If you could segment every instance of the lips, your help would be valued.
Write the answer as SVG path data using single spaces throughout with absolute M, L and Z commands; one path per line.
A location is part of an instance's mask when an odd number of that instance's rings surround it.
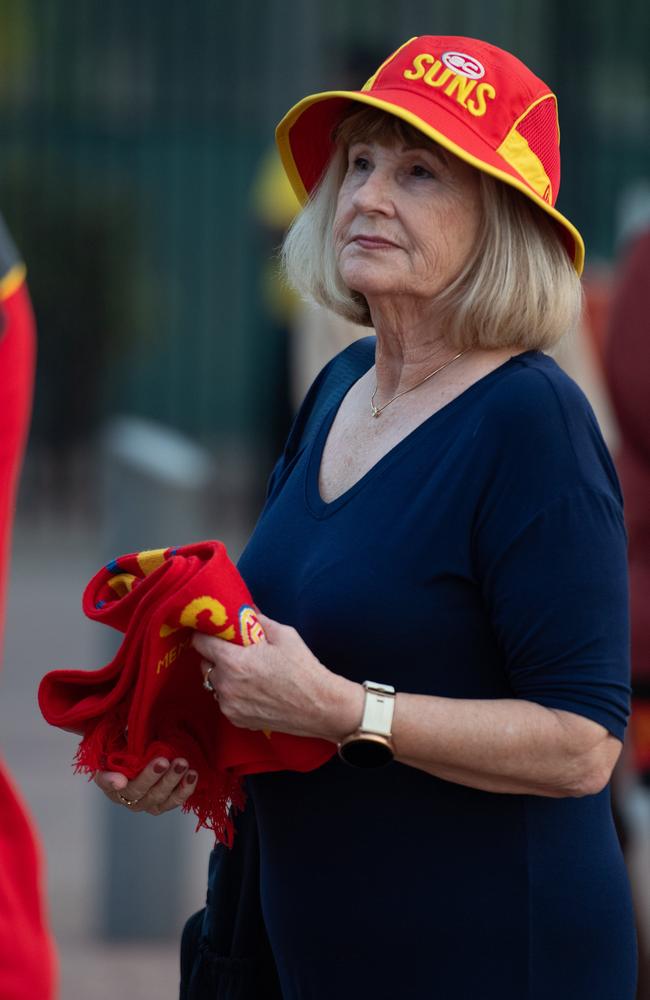
M 364 248 L 369 249 L 394 248 L 398 247 L 394 242 L 378 236 L 362 235 L 355 236 L 350 242 L 359 245 Z

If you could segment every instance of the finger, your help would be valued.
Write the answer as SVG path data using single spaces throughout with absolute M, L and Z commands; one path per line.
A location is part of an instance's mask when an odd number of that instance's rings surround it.
M 173 761 L 168 773 L 141 799 L 132 807 L 132 811 L 143 812 L 156 816 L 182 805 L 192 793 L 196 787 L 197 773 L 188 769 L 187 763 L 183 758 Z
M 202 660 L 200 664 L 202 679 L 202 687 L 207 693 L 211 694 L 214 700 L 218 702 L 219 696 L 216 686 L 218 679 L 217 665 L 208 660 Z
M 120 791 L 125 787 L 128 782 L 127 776 L 119 772 L 98 771 L 93 775 L 93 780 L 104 793 L 110 795 L 115 792 Z
M 275 620 L 265 615 L 261 612 L 257 610 L 257 617 L 265 630 L 268 629 L 272 629 L 276 626 L 282 624 Z
M 125 805 L 124 799 L 137 804 L 147 796 L 151 789 L 155 787 L 163 776 L 167 775 L 170 769 L 170 761 L 161 757 L 153 760 L 134 778 L 129 781 L 114 793 L 118 801 Z M 184 761 L 185 770 L 188 762 Z
M 202 633 L 195 632 L 192 638 L 192 644 L 202 657 L 214 661 L 225 656 L 234 649 L 239 649 L 234 644 L 213 636 L 209 636 Z
M 288 627 L 258 611 L 257 616 L 262 626 L 267 640 L 272 644 L 278 641 L 282 629 L 287 628 Z
M 198 778 L 197 772 L 188 770 L 168 796 L 162 801 L 146 811 L 156 815 L 166 812 L 184 805 L 195 789 Z
M 214 690 L 211 681 L 211 675 L 215 668 L 215 663 L 209 660 L 203 659 L 200 662 L 200 668 L 203 685 L 207 690 Z
M 146 793 L 137 799 L 138 804 L 136 811 L 146 811 L 155 815 L 162 811 L 169 798 L 176 793 L 188 770 L 188 761 L 183 758 L 175 758 L 167 770 L 154 785 L 150 787 Z

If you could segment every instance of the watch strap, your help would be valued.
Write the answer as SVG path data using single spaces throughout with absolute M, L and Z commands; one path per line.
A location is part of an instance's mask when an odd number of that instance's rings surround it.
M 391 739 L 395 700 L 395 690 L 392 686 L 380 684 L 372 681 L 364 681 L 365 696 L 363 716 L 359 728 L 360 733 L 373 733 Z

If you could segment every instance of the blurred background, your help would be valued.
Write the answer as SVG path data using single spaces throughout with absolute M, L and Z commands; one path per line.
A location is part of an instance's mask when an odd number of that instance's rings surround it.
M 650 220 L 650 6 L 646 0 L 573 0 L 400 0 L 237 0 L 0 0 L 0 208 L 26 261 L 40 340 L 35 405 L 16 524 L 0 706 L 0 742 L 40 827 L 47 858 L 50 913 L 60 949 L 63 1000 L 113 996 L 116 972 L 125 998 L 173 1000 L 177 989 L 177 941 L 184 918 L 202 905 L 210 835 L 196 835 L 189 816 L 143 817 L 112 808 L 70 768 L 76 740 L 42 723 L 34 697 L 39 678 L 52 667 L 98 667 L 110 658 L 112 638 L 80 615 L 81 590 L 101 563 L 123 551 L 221 537 L 236 558 L 247 538 L 296 401 L 318 365 L 354 331 L 315 331 L 320 321 L 293 301 L 278 282 L 271 254 L 296 209 L 272 154 L 273 127 L 289 106 L 307 93 L 341 85 L 359 87 L 387 54 L 412 35 L 425 33 L 474 35 L 513 51 L 554 88 L 559 97 L 563 177 L 558 207 L 579 227 L 587 242 L 586 309 L 580 349 L 566 364 L 591 392 L 612 448 L 618 436 L 601 377 L 611 290 L 620 247 Z M 631 783 L 625 793 L 626 808 L 641 831 L 629 861 L 642 881 L 647 862 L 645 800 Z

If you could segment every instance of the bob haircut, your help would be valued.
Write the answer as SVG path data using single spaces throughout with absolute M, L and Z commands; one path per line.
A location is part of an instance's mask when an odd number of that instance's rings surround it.
M 477 347 L 486 349 L 512 347 L 543 350 L 550 349 L 577 326 L 583 298 L 580 281 L 552 221 L 520 192 L 480 171 L 481 218 L 476 246 L 458 275 L 434 299 L 447 343 L 456 350 Z M 350 112 L 334 130 L 335 151 L 323 176 L 285 238 L 282 255 L 287 281 L 300 295 L 313 300 L 354 323 L 373 326 L 366 298 L 345 286 L 337 265 L 333 236 L 333 226 L 339 190 L 347 169 L 347 150 L 353 142 L 375 141 L 387 145 L 399 143 L 409 148 L 430 148 L 437 153 L 439 147 L 421 132 L 395 116 L 371 107 Z

